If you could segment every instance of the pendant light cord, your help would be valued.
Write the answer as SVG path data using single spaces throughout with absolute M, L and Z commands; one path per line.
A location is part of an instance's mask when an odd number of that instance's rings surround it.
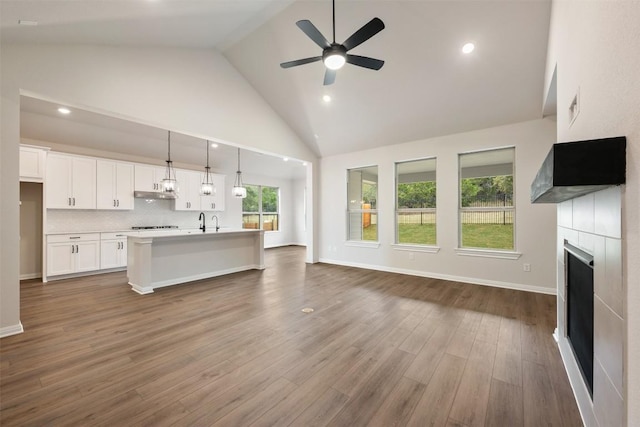
M 333 5 L 333 42 L 335 45 L 335 30 L 336 26 L 335 21 L 335 0 L 332 1 Z
M 168 162 L 171 162 L 170 151 L 171 136 L 171 132 L 169 130 L 168 133 Z

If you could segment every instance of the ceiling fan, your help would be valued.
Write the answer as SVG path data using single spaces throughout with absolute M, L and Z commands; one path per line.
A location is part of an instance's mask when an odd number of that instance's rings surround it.
M 360 28 L 341 44 L 335 43 L 335 0 L 333 0 L 333 41 L 331 44 L 309 20 L 301 20 L 296 22 L 296 25 L 314 42 L 323 49 L 321 56 L 312 57 L 286 62 L 279 64 L 283 69 L 315 62 L 322 60 L 326 68 L 324 79 L 324 85 L 332 85 L 335 81 L 337 70 L 347 63 L 369 69 L 378 70 L 384 65 L 384 61 L 368 57 L 349 54 L 347 52 L 366 41 L 385 28 L 384 23 L 380 19 L 376 17 Z

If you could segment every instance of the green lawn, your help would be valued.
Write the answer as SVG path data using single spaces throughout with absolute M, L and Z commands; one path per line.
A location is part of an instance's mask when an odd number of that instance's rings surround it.
M 503 224 L 462 224 L 462 247 L 479 248 L 506 249 L 513 249 L 513 224 L 501 225 Z
M 513 249 L 513 224 L 504 225 L 500 224 L 463 224 L 462 229 L 462 246 L 472 248 Z M 399 243 L 434 245 L 436 244 L 436 231 L 435 224 L 400 224 L 399 235 Z M 371 225 L 363 230 L 363 240 L 368 241 L 378 241 L 377 225 Z
M 436 229 L 435 224 L 399 224 L 399 243 L 408 244 L 413 244 L 436 245 Z

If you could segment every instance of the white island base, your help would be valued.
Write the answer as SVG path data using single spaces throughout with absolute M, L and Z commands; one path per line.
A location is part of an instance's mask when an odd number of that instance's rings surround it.
M 174 232 L 152 232 L 141 235 L 128 235 L 128 257 L 127 272 L 129 283 L 134 291 L 140 294 L 153 293 L 154 289 L 251 269 L 264 269 L 264 230 L 227 230 L 218 232 L 212 231 L 207 233 L 178 231 Z

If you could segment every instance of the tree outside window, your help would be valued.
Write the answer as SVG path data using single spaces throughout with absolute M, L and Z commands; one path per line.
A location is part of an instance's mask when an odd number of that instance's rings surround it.
M 515 249 L 514 236 L 515 208 L 514 203 L 514 147 L 463 154 L 459 154 L 460 174 L 460 247 L 511 250 Z
M 254 185 L 245 185 L 247 192 L 247 197 L 243 199 L 243 228 L 248 229 L 262 229 L 266 231 L 275 231 L 279 230 L 279 188 Z
M 436 245 L 436 158 L 396 163 L 396 243 L 401 244 L 428 245 Z

